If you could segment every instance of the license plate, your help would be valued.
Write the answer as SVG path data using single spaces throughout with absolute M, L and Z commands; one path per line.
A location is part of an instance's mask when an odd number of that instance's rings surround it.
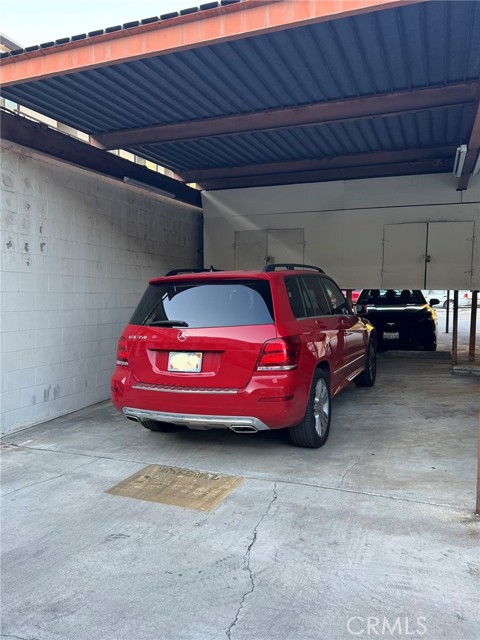
M 175 372 L 187 372 L 196 373 L 201 372 L 202 364 L 202 352 L 170 352 L 168 360 L 168 371 Z
M 383 335 L 383 339 L 386 340 L 398 340 L 399 338 L 399 332 L 384 332 Z

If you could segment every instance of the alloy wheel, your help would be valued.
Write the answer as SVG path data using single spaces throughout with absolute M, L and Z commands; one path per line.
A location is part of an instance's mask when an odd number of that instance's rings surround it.
M 313 411 L 315 423 L 315 430 L 320 437 L 324 436 L 327 430 L 329 422 L 330 402 L 328 388 L 325 380 L 321 378 L 317 381 L 315 388 L 315 393 L 313 401 Z

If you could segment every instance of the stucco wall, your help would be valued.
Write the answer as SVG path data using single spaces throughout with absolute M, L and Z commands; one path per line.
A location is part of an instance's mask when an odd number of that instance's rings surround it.
M 0 289 L 2 293 L 0 362 L 1 372 L 1 429 L 2 433 L 45 421 L 109 398 L 109 379 L 114 367 L 117 339 L 150 278 L 175 267 L 198 266 L 202 263 L 202 215 L 201 210 L 56 161 L 13 144 L 2 142 L 1 275 Z
M 358 180 L 206 192 L 202 194 L 204 213 L 205 247 L 205 263 L 226 269 L 235 267 L 235 231 L 271 229 L 305 229 L 304 263 L 320 265 L 346 288 L 381 287 L 384 225 L 418 222 L 440 222 L 473 221 L 475 230 L 473 250 L 473 271 L 467 287 L 464 281 L 457 288 L 480 288 L 480 177 L 471 178 L 468 191 L 456 192 L 457 179 L 451 174 L 432 175 Z M 428 288 L 444 288 L 440 282 Z M 275 256 L 276 261 L 281 261 L 281 256 Z

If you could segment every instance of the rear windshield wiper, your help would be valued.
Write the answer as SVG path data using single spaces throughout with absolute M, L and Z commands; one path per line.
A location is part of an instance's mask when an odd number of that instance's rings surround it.
M 154 321 L 145 323 L 147 327 L 148 326 L 160 326 L 175 327 L 173 326 L 188 327 L 188 323 L 182 320 L 157 320 L 159 321 Z

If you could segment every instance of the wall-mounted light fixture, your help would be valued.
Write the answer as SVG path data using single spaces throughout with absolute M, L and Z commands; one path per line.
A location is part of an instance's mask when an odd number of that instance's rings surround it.
M 141 188 L 158 194 L 167 197 L 175 199 L 176 195 L 170 191 L 164 190 L 155 186 L 133 179 L 127 176 L 123 176 L 123 181 L 127 184 Z
M 472 172 L 472 176 L 476 176 L 480 174 L 480 152 L 479 152 L 474 166 Z
M 457 147 L 455 158 L 453 170 L 453 174 L 457 177 L 461 177 L 464 164 L 468 148 L 466 144 L 463 144 Z

